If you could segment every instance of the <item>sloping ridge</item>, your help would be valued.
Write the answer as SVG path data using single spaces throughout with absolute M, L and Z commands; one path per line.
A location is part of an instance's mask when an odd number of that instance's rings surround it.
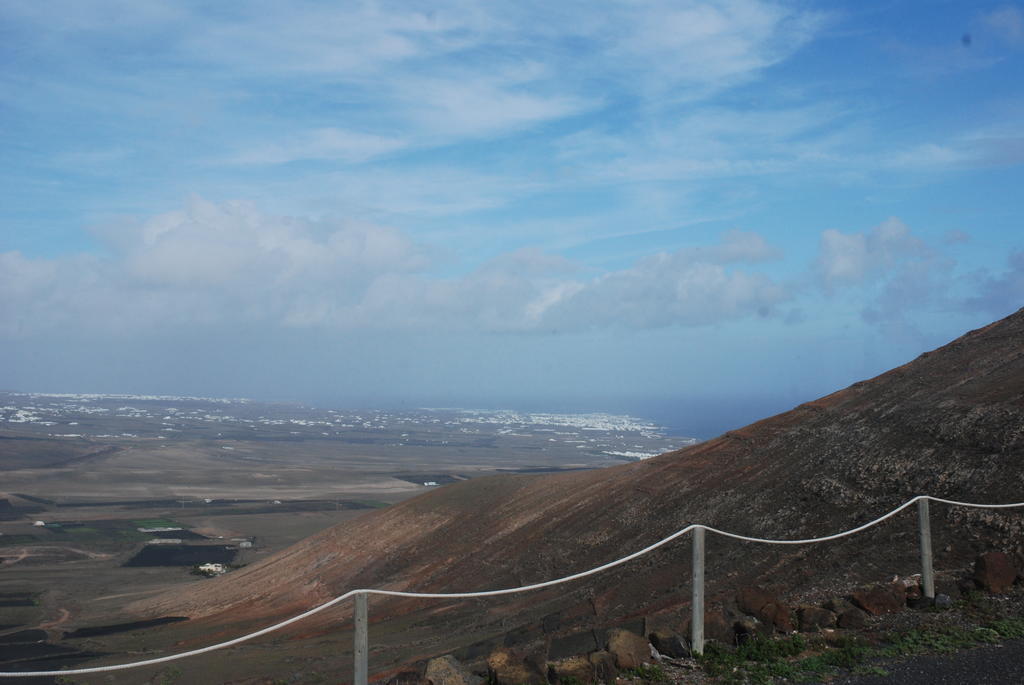
M 499 476 L 456 483 L 321 532 L 266 560 L 180 594 L 164 596 L 134 608 L 141 613 L 189 615 L 191 624 L 210 628 L 198 643 L 274 621 L 359 586 L 432 592 L 486 590 L 546 580 L 608 562 L 694 522 L 760 537 L 790 538 L 829 534 L 862 523 L 918 494 L 981 502 L 1020 501 L 1024 492 L 1024 318 L 1023 310 L 877 377 L 703 443 L 645 461 L 602 470 L 538 476 Z M 685 538 L 642 559 L 578 583 L 501 600 L 461 602 L 374 599 L 375 639 L 393 645 L 393 661 L 442 652 L 475 640 L 511 633 L 513 641 L 679 608 L 688 601 L 689 544 Z M 813 548 L 773 548 L 710 538 L 707 576 L 710 598 L 734 592 L 738 584 L 757 580 L 796 590 L 840 576 L 847 580 L 915 570 L 917 551 L 911 512 L 854 539 Z M 987 538 L 1021 540 L 1020 515 L 932 507 L 939 566 L 962 562 Z M 319 615 L 295 627 L 292 637 L 324 634 L 348 608 Z

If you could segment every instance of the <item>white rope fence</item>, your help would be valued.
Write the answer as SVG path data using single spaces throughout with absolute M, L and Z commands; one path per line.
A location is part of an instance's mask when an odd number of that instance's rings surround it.
M 970 503 L 920 495 L 867 523 L 839 533 L 821 537 L 790 540 L 780 540 L 750 537 L 697 524 L 691 524 L 640 550 L 605 564 L 577 573 L 538 583 L 516 587 L 485 591 L 454 593 L 421 593 L 367 588 L 352 590 L 288 619 L 240 637 L 205 647 L 170 655 L 122 664 L 62 670 L 14 672 L 0 672 L 0 678 L 19 678 L 76 675 L 115 671 L 155 665 L 227 648 L 278 630 L 329 608 L 351 597 L 356 596 L 357 649 L 356 660 L 356 684 L 361 685 L 366 682 L 365 597 L 370 594 L 388 596 L 433 599 L 458 599 L 486 597 L 526 592 L 569 582 L 600 573 L 645 555 L 692 531 L 694 535 L 694 570 L 697 577 L 699 543 L 699 569 L 700 583 L 694 583 L 693 649 L 700 654 L 703 648 L 703 532 L 707 531 L 738 540 L 757 543 L 784 545 L 812 544 L 834 540 L 853 535 L 879 524 L 917 503 L 921 528 L 923 575 L 926 596 L 934 597 L 931 563 L 930 532 L 927 521 L 929 500 L 956 506 L 991 509 L 1024 507 L 1024 503 L 990 504 Z M 360 617 L 362 621 L 362 678 L 360 678 L 359 629 Z

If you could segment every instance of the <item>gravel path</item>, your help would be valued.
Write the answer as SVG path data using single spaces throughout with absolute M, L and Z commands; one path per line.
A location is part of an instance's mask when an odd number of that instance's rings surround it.
M 852 676 L 829 681 L 829 685 L 1017 685 L 1024 683 L 1024 640 L 1009 640 L 1001 645 L 976 648 L 947 655 L 927 655 L 912 657 L 890 665 L 881 665 L 889 674 L 885 676 Z

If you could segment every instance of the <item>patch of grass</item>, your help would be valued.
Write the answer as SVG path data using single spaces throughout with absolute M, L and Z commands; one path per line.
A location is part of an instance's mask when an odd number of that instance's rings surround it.
M 661 666 L 657 665 L 642 664 L 643 665 L 624 671 L 624 675 L 634 677 L 649 682 L 663 682 L 669 680 Z
M 841 669 L 854 669 L 871 654 L 871 649 L 863 640 L 851 637 L 843 639 L 835 645 L 826 649 L 819 654 L 806 658 L 798 662 L 800 670 L 810 673 L 825 674 Z
M 807 647 L 806 639 L 799 634 L 789 638 L 777 639 L 756 638 L 748 641 L 733 649 L 714 643 L 710 643 L 706 646 L 704 655 L 700 658 L 702 663 L 706 668 L 718 670 L 724 668 L 729 669 L 750 662 L 766 663 L 795 656 L 804 651 Z
M 996 629 L 986 626 L 968 628 L 957 626 L 944 626 L 935 628 L 910 630 L 904 633 L 888 635 L 889 644 L 879 650 L 880 655 L 887 657 L 904 656 L 928 653 L 951 653 L 956 651 L 986 644 L 998 643 L 1002 637 Z
M 779 639 L 758 638 L 732 649 L 710 642 L 699 662 L 706 673 L 717 678 L 716 682 L 732 685 L 747 683 L 755 685 L 769 685 L 781 681 L 800 683 L 817 680 L 839 672 L 851 672 L 858 675 L 887 675 L 885 669 L 868 662 L 874 659 L 887 659 L 930 653 L 947 653 L 997 643 L 1009 639 L 1024 638 L 1024 617 L 1001 616 L 972 626 L 950 625 L 887 633 L 882 637 L 881 646 L 872 646 L 862 638 L 854 636 L 845 637 L 830 645 L 812 644 L 802 635 Z
M 808 646 L 806 639 L 799 634 L 791 637 L 777 640 L 761 638 L 750 640 L 733 650 L 713 643 L 708 645 L 701 659 L 702 666 L 709 675 L 720 677 L 724 683 L 742 683 L 769 684 L 780 678 L 799 681 L 804 675 L 809 676 L 813 671 L 804 672 L 802 662 L 794 662 L 790 660 L 804 652 Z M 817 664 L 807 664 L 813 668 Z
M 886 669 L 873 665 L 869 665 L 865 666 L 859 666 L 853 669 L 852 671 L 854 675 L 863 676 L 879 676 L 884 677 L 889 675 L 889 673 Z
M 989 626 L 999 634 L 1003 639 L 1009 639 L 1024 638 L 1024 618 L 1004 618 L 993 621 Z

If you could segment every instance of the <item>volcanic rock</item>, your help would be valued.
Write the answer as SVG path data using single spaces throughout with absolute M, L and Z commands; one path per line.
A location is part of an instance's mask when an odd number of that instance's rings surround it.
M 789 607 L 772 594 L 763 588 L 753 586 L 741 589 L 736 598 L 737 607 L 745 613 L 755 617 L 766 625 L 771 626 L 781 632 L 792 632 L 793 628 Z
M 838 598 L 832 598 L 823 603 L 822 607 L 838 615 L 854 607 L 850 602 L 845 599 L 836 597 Z
M 546 669 L 524 653 L 506 648 L 498 648 L 492 652 L 487 661 L 489 680 L 496 685 L 547 685 Z
M 974 580 L 984 589 L 990 592 L 999 594 L 1007 592 L 1013 584 L 1017 576 L 1017 571 L 1014 567 L 1008 555 L 999 551 L 991 551 L 977 557 L 975 561 Z
M 872 615 L 880 615 L 895 612 L 905 608 L 905 590 L 900 586 L 893 584 L 884 585 L 876 585 L 869 588 L 858 590 L 852 594 L 852 599 L 855 605 Z
M 615 657 L 615 665 L 620 669 L 627 669 L 636 668 L 651 661 L 651 654 L 648 639 L 634 633 L 619 629 L 611 631 L 608 638 L 607 651 Z
M 423 677 L 435 685 L 481 685 L 483 679 L 470 673 L 463 665 L 450 655 L 446 655 L 432 659 L 428 662 Z
M 855 630 L 864 628 L 866 624 L 867 613 L 857 608 L 853 607 L 837 615 L 837 627 L 844 629 L 850 629 Z
M 810 606 L 799 607 L 797 612 L 798 616 L 799 629 L 803 632 L 813 632 L 826 628 L 830 628 L 836 626 L 836 615 L 832 612 L 826 609 Z
M 676 634 L 658 631 L 654 631 L 649 636 L 650 642 L 659 653 L 666 656 L 674 658 L 682 658 L 689 655 L 689 651 L 683 638 Z
M 559 683 L 566 681 L 580 683 L 590 683 L 595 682 L 595 666 L 587 655 L 578 655 L 554 661 L 549 662 L 549 674 L 554 682 Z
M 704 616 L 704 633 L 705 639 L 712 640 L 724 645 L 733 645 L 735 641 L 734 619 L 721 609 L 706 609 Z M 687 618 L 683 624 L 683 633 L 688 639 L 692 636 L 691 619 Z

